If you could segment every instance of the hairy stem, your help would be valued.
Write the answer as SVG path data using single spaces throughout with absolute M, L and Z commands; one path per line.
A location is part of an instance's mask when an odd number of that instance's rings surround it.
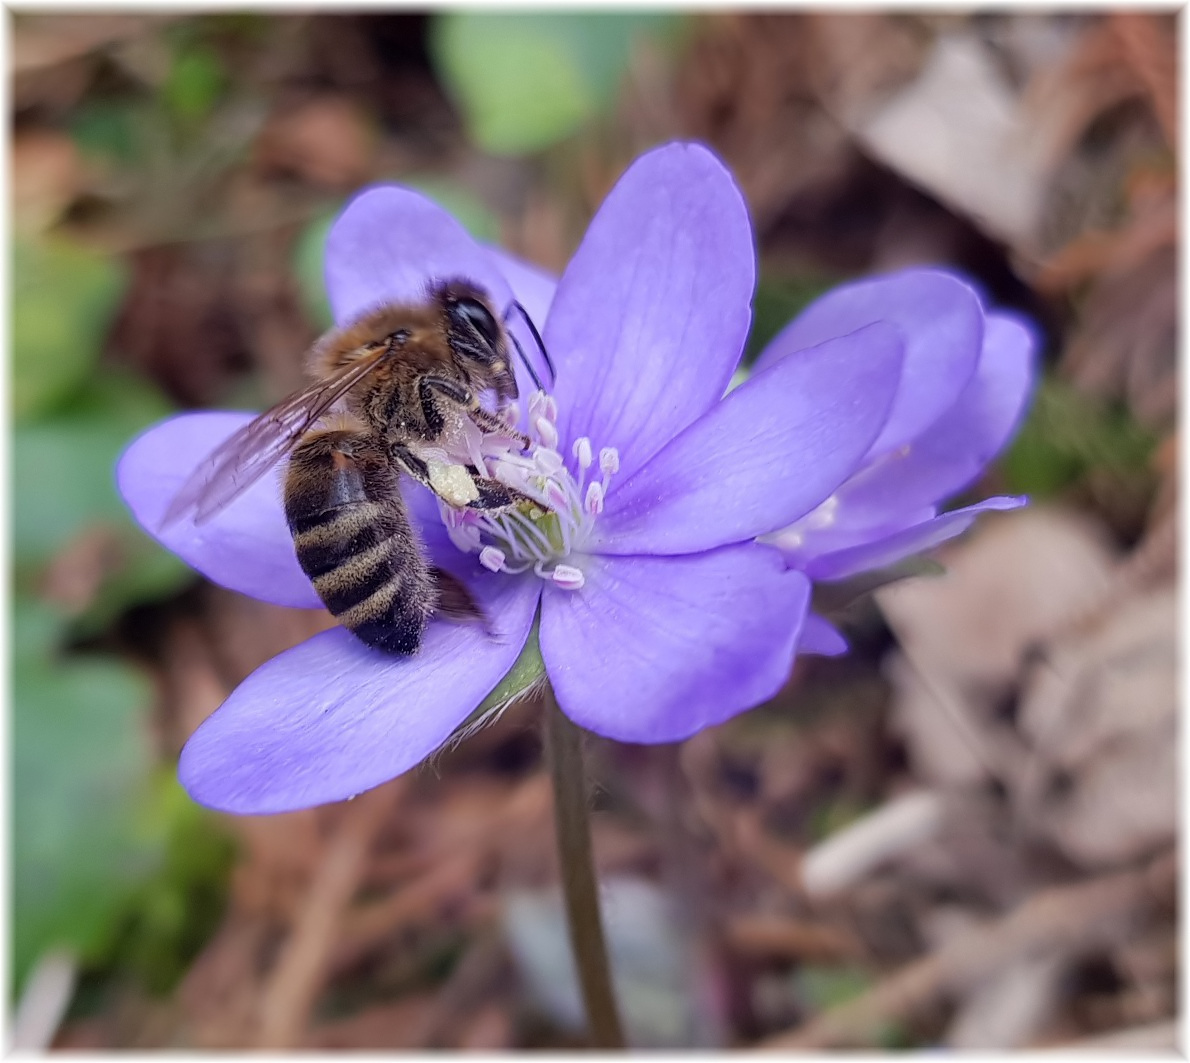
M 601 1049 L 624 1048 L 625 1044 L 613 992 L 600 912 L 597 882 L 593 865 L 587 793 L 583 762 L 581 730 L 561 712 L 551 688 L 547 687 L 545 728 L 555 801 L 555 821 L 562 885 L 571 942 L 587 1017 L 592 1046 Z

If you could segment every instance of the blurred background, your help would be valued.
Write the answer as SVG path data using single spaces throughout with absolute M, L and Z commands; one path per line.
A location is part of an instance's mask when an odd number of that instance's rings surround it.
M 774 702 L 673 749 L 590 744 L 598 810 L 594 830 L 616 976 L 634 1045 L 1008 1048 L 1065 1044 L 1173 1047 L 1175 1002 L 1176 23 L 1172 13 L 1084 15 L 536 14 L 12 15 L 13 732 L 11 1000 L 18 1044 L 72 1048 L 513 1048 L 581 1046 L 582 1027 L 558 906 L 549 791 L 531 703 L 420 769 L 348 804 L 275 817 L 227 818 L 194 806 L 173 777 L 187 735 L 260 663 L 327 625 L 326 615 L 268 607 L 205 583 L 133 527 L 112 487 L 112 463 L 135 432 L 175 409 L 267 406 L 299 383 L 302 352 L 327 324 L 320 251 L 330 218 L 358 186 L 381 179 L 413 184 L 451 209 L 476 235 L 560 271 L 606 191 L 639 151 L 674 137 L 704 139 L 734 170 L 752 209 L 761 263 L 751 355 L 815 294 L 844 279 L 914 263 L 949 263 L 1040 324 L 1044 375 L 1020 436 L 971 494 L 1030 493 L 1030 509 L 989 519 L 938 555 L 949 575 L 896 583 L 849 610 L 850 657 L 804 660 Z

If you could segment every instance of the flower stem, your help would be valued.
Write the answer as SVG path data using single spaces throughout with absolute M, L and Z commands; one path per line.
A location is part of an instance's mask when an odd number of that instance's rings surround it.
M 604 1049 L 623 1048 L 625 1043 L 616 1006 L 605 944 L 592 854 L 588 804 L 582 752 L 582 732 L 559 708 L 552 689 L 548 685 L 545 700 L 546 723 L 545 727 L 555 802 L 555 823 L 562 885 L 571 943 L 588 1021 L 590 1039 L 593 1047 Z

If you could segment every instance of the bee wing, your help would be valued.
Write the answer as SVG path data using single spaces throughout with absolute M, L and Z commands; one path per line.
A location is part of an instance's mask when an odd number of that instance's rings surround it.
M 381 363 L 389 349 L 382 348 L 357 359 L 331 376 L 318 381 L 288 397 L 246 425 L 213 450 L 184 483 L 166 511 L 161 527 L 166 527 L 189 514 L 197 525 L 207 522 L 245 492 L 297 446 L 300 440 L 337 401 Z

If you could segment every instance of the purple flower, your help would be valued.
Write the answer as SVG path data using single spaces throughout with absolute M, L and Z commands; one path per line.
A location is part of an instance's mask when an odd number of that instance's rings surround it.
M 975 291 L 959 277 L 936 269 L 911 269 L 842 286 L 818 299 L 774 338 L 756 362 L 756 372 L 768 370 L 813 345 L 879 320 L 897 326 L 905 342 L 904 365 L 889 419 L 857 469 L 824 502 L 781 531 L 761 538 L 782 550 L 788 563 L 817 582 L 844 580 L 865 571 L 884 568 L 963 533 L 983 511 L 1013 509 L 1026 503 L 1022 497 L 997 497 L 939 515 L 938 504 L 971 484 L 1012 436 L 1022 416 L 1033 385 L 1036 337 L 1024 319 L 1004 312 L 985 312 Z M 800 651 L 833 655 L 847 651 L 844 639 L 826 620 L 811 613 L 803 633 Z
M 552 394 L 530 398 L 520 420 L 539 445 L 526 455 L 505 451 L 487 455 L 498 475 L 543 499 L 541 511 L 492 519 L 452 511 L 421 486 L 406 484 L 406 499 L 431 561 L 466 582 L 496 629 L 433 621 L 416 656 L 398 659 L 367 648 L 342 628 L 324 632 L 263 665 L 197 730 L 182 753 L 178 774 L 201 803 L 244 814 L 282 811 L 350 797 L 414 767 L 452 735 L 515 663 L 538 616 L 541 657 L 561 708 L 580 726 L 620 741 L 677 741 L 770 698 L 787 680 L 806 621 L 813 571 L 756 539 L 796 526 L 876 461 L 886 435 L 892 448 L 914 439 L 952 405 L 975 371 L 976 354 L 954 372 L 953 394 L 927 385 L 929 355 L 905 355 L 902 308 L 890 306 L 889 321 L 860 313 L 794 348 L 776 343 L 765 367 L 724 398 L 749 328 L 756 259 L 746 207 L 730 175 L 704 147 L 675 143 L 638 159 L 610 193 L 560 281 L 474 241 L 448 214 L 410 189 L 377 186 L 350 202 L 328 236 L 325 277 L 336 321 L 346 323 L 381 301 L 420 299 L 432 280 L 461 276 L 485 288 L 499 307 L 518 299 L 538 324 L 558 372 Z M 134 440 L 117 469 L 120 490 L 145 529 L 214 582 L 283 606 L 316 607 L 321 603 L 297 563 L 280 502 L 280 468 L 207 523 L 158 526 L 173 495 L 205 455 L 251 418 L 240 413 L 198 413 L 174 417 Z M 523 400 L 532 389 L 517 367 Z

